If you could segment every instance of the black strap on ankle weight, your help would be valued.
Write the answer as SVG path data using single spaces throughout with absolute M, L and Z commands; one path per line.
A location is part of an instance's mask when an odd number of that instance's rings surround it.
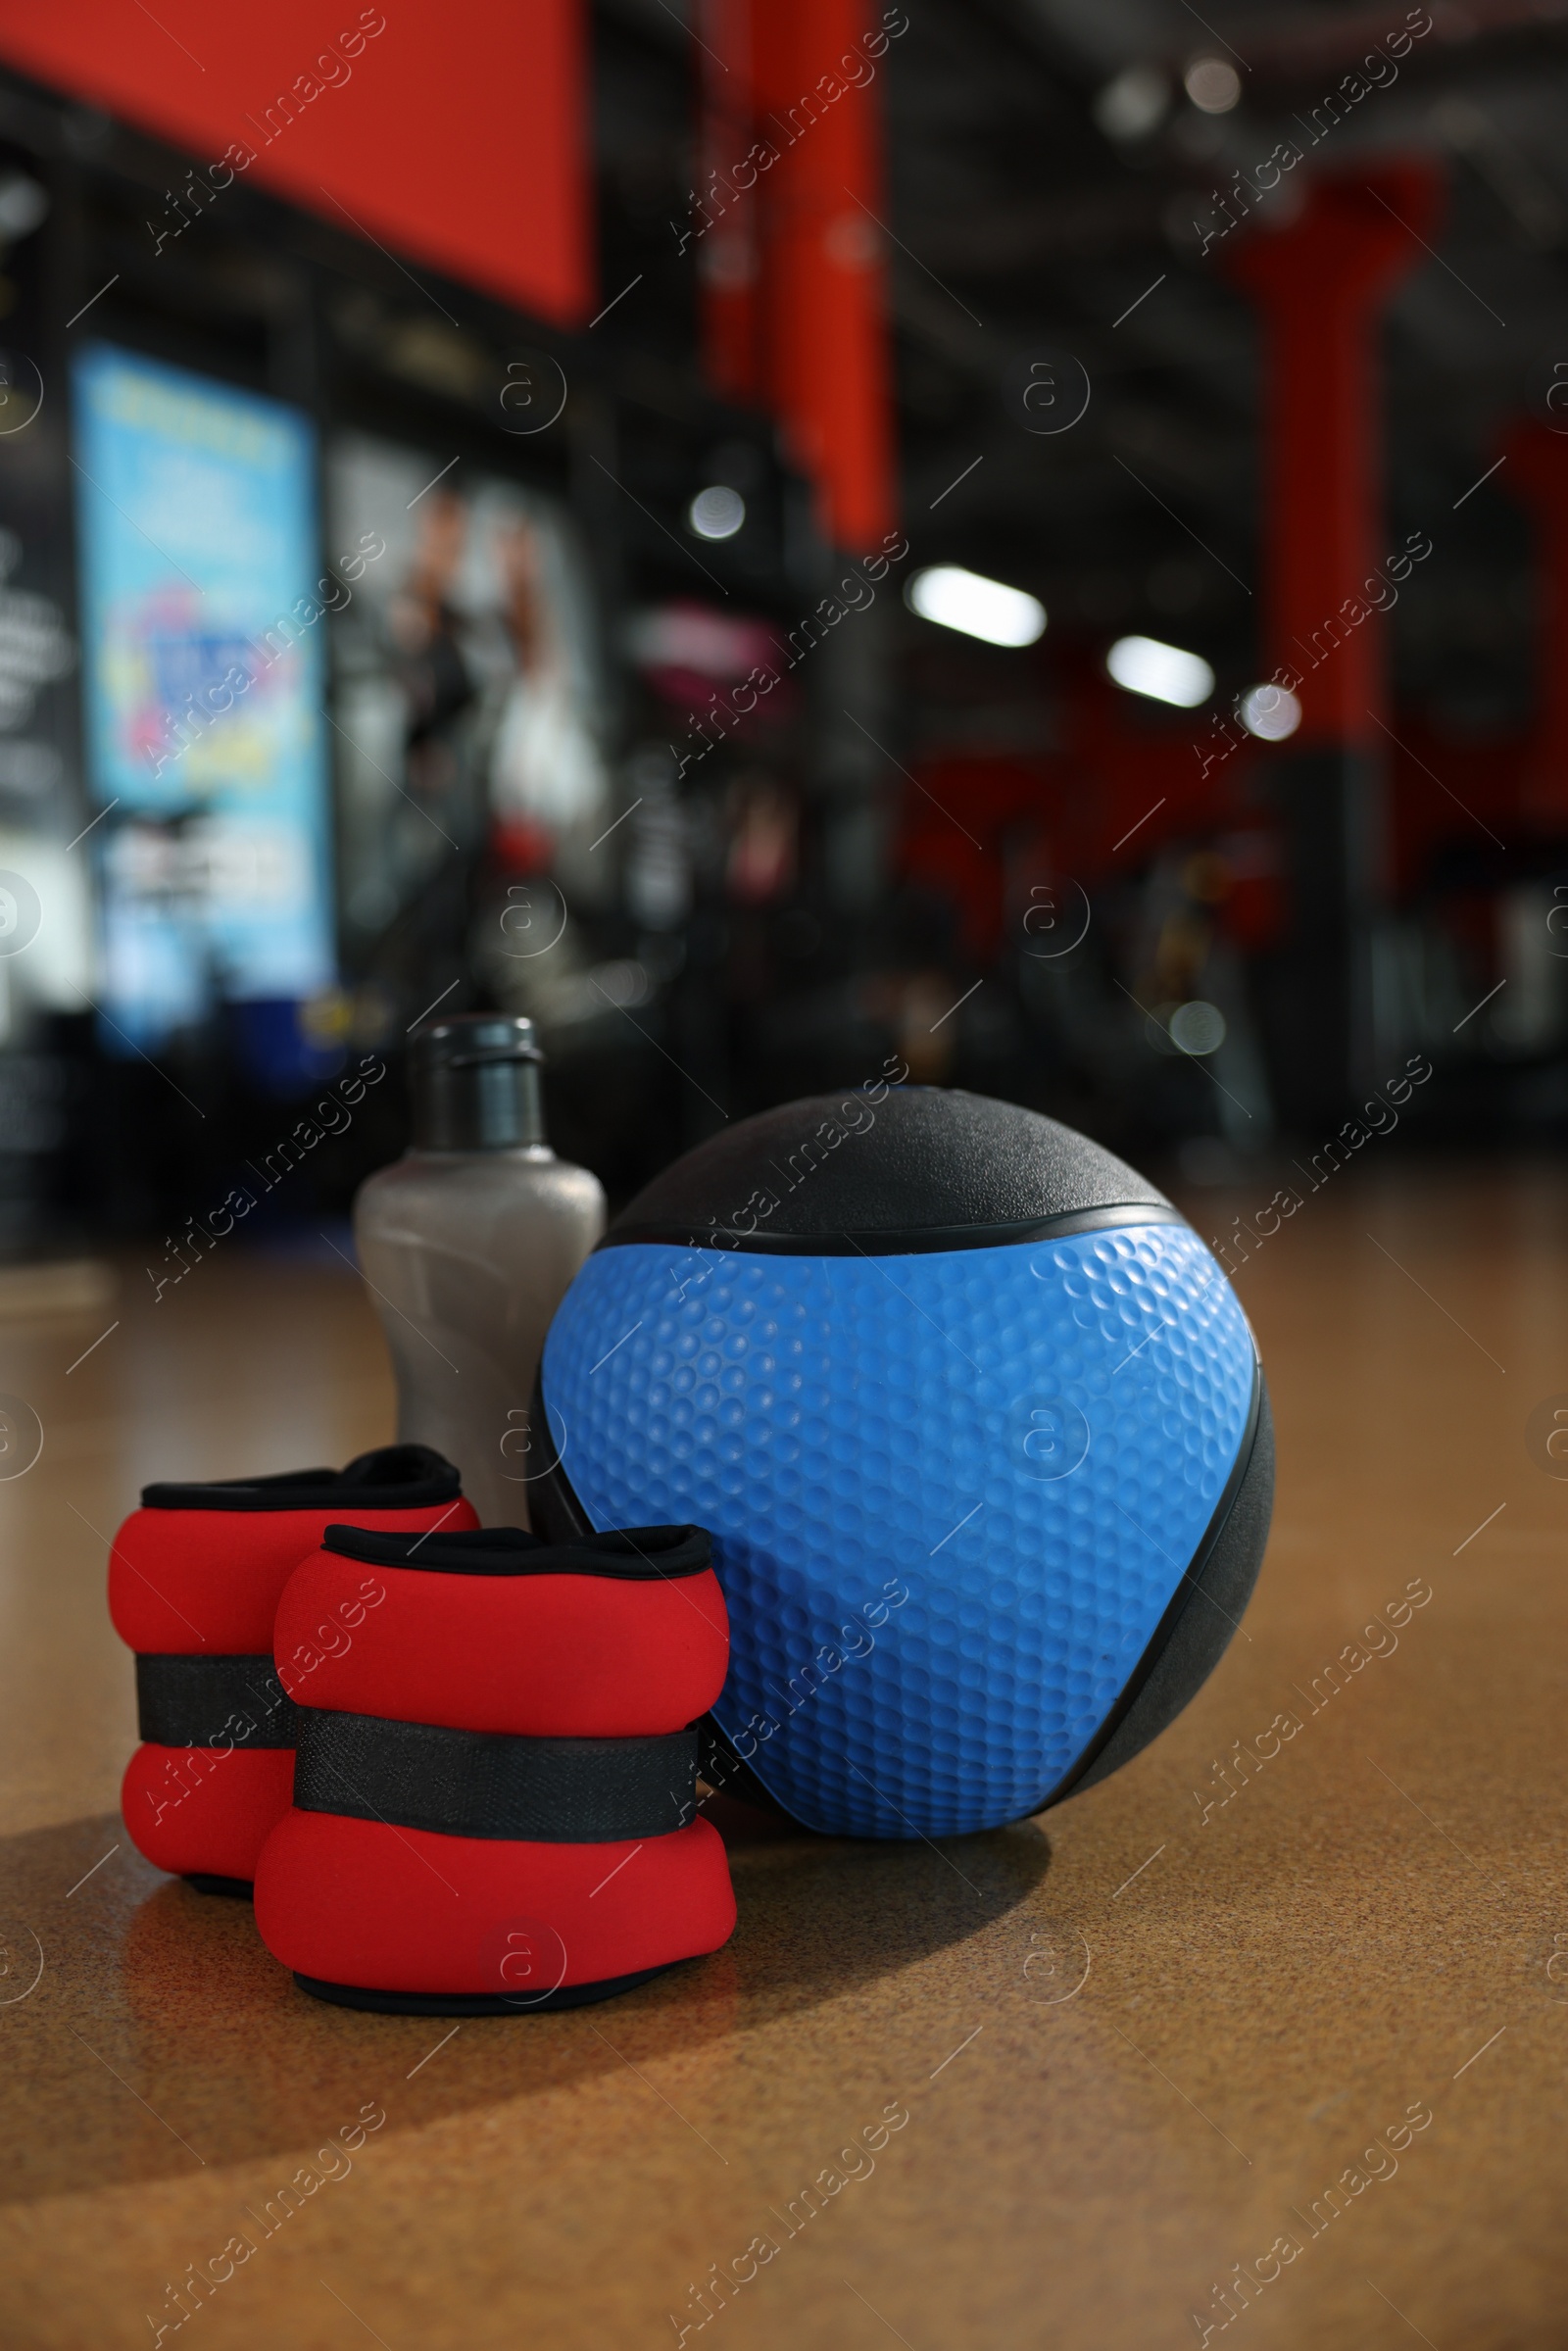
M 140 1739 L 169 1746 L 266 1749 L 292 1748 L 296 1742 L 298 1710 L 282 1690 L 271 1655 L 138 1654 L 135 1659 Z
M 636 1738 L 540 1738 L 483 1733 L 300 1706 L 294 1791 L 295 1807 L 460 1837 L 563 1843 L 604 1842 L 663 1837 L 685 1826 L 696 1817 L 697 1727 L 667 1735 Z
M 405 1511 L 433 1507 L 460 1499 L 461 1482 L 459 1470 L 435 1449 L 416 1443 L 380 1447 L 356 1457 L 341 1470 L 316 1467 L 245 1479 L 197 1484 L 159 1481 L 142 1489 L 141 1501 L 145 1509 L 248 1513 L 332 1509 Z

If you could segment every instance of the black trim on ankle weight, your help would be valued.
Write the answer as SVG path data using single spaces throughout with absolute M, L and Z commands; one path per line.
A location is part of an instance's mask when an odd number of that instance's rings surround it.
M 332 1524 L 322 1532 L 323 1549 L 370 1565 L 492 1577 L 572 1574 L 629 1581 L 676 1580 L 699 1574 L 711 1566 L 710 1538 L 706 1530 L 692 1526 L 661 1526 L 586 1534 L 578 1539 L 552 1543 L 517 1528 L 492 1528 L 427 1535 L 395 1533 Z
M 530 2014 L 572 2009 L 605 2000 L 637 1987 L 686 1962 L 678 1960 L 616 1977 L 579 1984 L 564 1985 L 544 1994 L 509 1996 L 486 1994 L 436 1994 L 377 1989 L 332 1983 L 294 1971 L 294 1983 L 302 1989 L 324 2001 L 362 2011 L 433 2017 L 469 2017 Z
M 198 1510 L 242 1513 L 344 1507 L 376 1510 L 421 1509 L 461 1498 L 461 1473 L 442 1454 L 423 1445 L 406 1444 L 377 1448 L 354 1458 L 341 1470 L 317 1467 L 252 1478 L 206 1483 L 155 1483 L 142 1489 L 142 1507 L 163 1510 Z

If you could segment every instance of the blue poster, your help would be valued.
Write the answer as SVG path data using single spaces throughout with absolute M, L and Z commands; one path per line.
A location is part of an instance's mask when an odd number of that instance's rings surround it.
M 138 1046 L 200 1018 L 213 1001 L 304 1000 L 334 981 L 327 760 L 324 736 L 325 614 L 348 590 L 318 577 L 315 434 L 307 418 L 287 406 L 124 351 L 95 344 L 74 367 L 75 449 L 88 789 L 106 814 L 99 830 L 105 1003 L 113 1022 Z

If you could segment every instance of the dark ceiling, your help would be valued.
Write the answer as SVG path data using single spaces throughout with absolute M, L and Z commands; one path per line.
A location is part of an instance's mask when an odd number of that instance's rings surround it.
M 904 514 L 917 559 L 958 561 L 1037 592 L 1052 614 L 1052 633 L 1098 640 L 1134 626 L 1196 646 L 1229 686 L 1246 683 L 1257 661 L 1259 382 L 1254 312 L 1200 248 L 1215 190 L 1255 168 L 1373 53 L 1378 80 L 1321 141 L 1312 166 L 1349 173 L 1375 157 L 1421 152 L 1439 163 L 1448 189 L 1442 228 L 1388 303 L 1384 346 L 1389 529 L 1441 529 L 1446 559 L 1394 616 L 1397 696 L 1450 726 L 1489 731 L 1522 717 L 1530 683 L 1531 534 L 1502 474 L 1465 496 L 1497 456 L 1501 428 L 1542 399 L 1555 352 L 1568 353 L 1568 0 L 1490 0 L 1405 11 L 1346 5 L 1209 6 L 1203 17 L 1180 0 L 908 0 L 909 30 L 890 45 L 883 75 Z M 693 182 L 694 50 L 676 0 L 601 0 L 596 23 L 604 284 L 611 292 L 642 269 L 645 281 L 606 325 L 628 355 L 686 374 L 695 367 L 694 288 L 666 227 Z M 1091 397 L 1079 423 L 1054 435 L 1028 430 L 1022 395 L 1032 367 L 1080 395 L 1085 370 Z M 1183 84 L 1203 58 L 1232 64 L 1241 93 L 1228 112 L 1202 112 Z M 1386 44 L 1401 27 L 1413 37 L 1396 61 Z

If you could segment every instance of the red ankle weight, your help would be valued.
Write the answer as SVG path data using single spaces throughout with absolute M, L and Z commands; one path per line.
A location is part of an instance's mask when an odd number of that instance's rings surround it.
M 140 1744 L 127 1767 L 121 1795 L 127 1832 L 152 1863 L 213 1891 L 248 1891 L 262 1844 L 290 1802 L 294 1756 L 294 1711 L 277 1681 L 271 1654 L 276 1604 L 292 1571 L 319 1542 L 325 1525 L 351 1512 L 368 1527 L 408 1532 L 473 1528 L 477 1522 L 453 1466 L 429 1447 L 403 1444 L 363 1454 L 340 1471 L 314 1469 L 210 1485 L 153 1484 L 116 1536 L 110 1556 L 109 1609 L 120 1636 L 136 1651 Z
M 697 1724 L 718 1694 L 728 1667 L 728 1622 L 705 1532 L 691 1527 L 613 1531 L 553 1545 L 514 1529 L 402 1539 L 335 1525 L 287 1584 L 276 1621 L 277 1675 L 297 1709 L 299 1743 L 293 1805 L 270 1837 L 256 1875 L 256 1922 L 266 1943 L 308 1990 L 349 2006 L 459 2016 L 575 2005 L 628 1988 L 674 1962 L 715 1950 L 731 1934 L 736 1913 L 722 1839 L 696 1812 Z M 352 1632 L 327 1645 L 319 1632 L 356 1612 Z

